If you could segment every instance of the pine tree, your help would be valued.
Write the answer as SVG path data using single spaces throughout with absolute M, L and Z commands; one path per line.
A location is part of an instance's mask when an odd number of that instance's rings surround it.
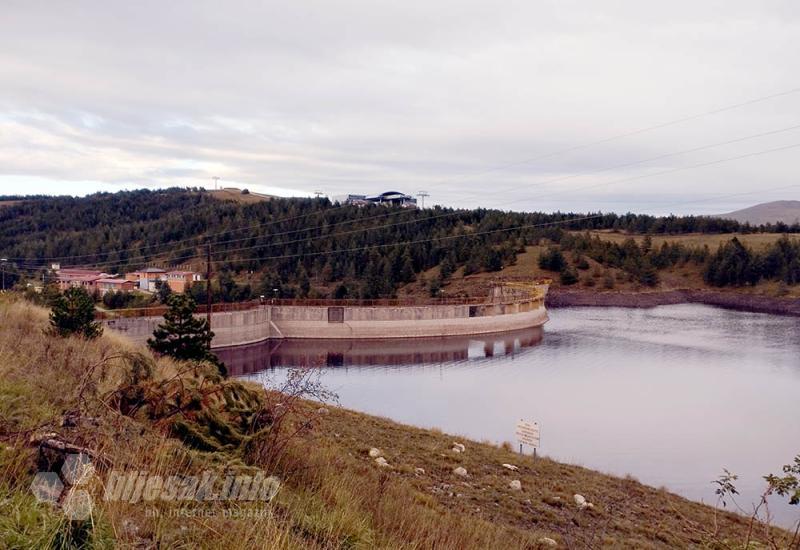
M 55 332 L 64 337 L 74 334 L 90 339 L 100 336 L 103 330 L 100 323 L 94 321 L 95 308 L 93 299 L 84 288 L 73 287 L 68 289 L 55 300 L 50 316 L 50 322 Z
M 174 294 L 167 299 L 169 308 L 164 316 L 165 322 L 159 325 L 153 332 L 153 338 L 147 339 L 148 346 L 157 353 L 169 356 L 179 360 L 208 361 L 218 366 L 221 372 L 225 375 L 225 367 L 210 350 L 210 344 L 214 335 L 206 319 L 193 316 L 197 305 L 190 296 L 183 294 Z
M 544 270 L 553 271 L 562 271 L 566 265 L 566 261 L 562 253 L 558 248 L 551 247 L 541 254 L 538 263 L 540 268 Z
M 167 281 L 161 280 L 157 280 L 155 284 L 157 296 L 160 303 L 167 303 L 169 296 L 173 293 Z

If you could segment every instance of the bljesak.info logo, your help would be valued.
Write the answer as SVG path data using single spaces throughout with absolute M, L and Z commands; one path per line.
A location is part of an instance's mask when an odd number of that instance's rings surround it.
M 30 487 L 38 501 L 60 507 L 67 519 L 79 521 L 88 519 L 91 515 L 97 495 L 107 502 L 122 502 L 130 504 L 154 504 L 158 502 L 192 503 L 229 501 L 259 503 L 269 503 L 280 488 L 280 480 L 257 470 L 251 470 L 246 474 L 222 474 L 210 470 L 204 471 L 197 475 L 173 475 L 151 474 L 146 471 L 128 471 L 110 470 L 102 480 L 87 454 L 67 454 L 60 472 L 37 472 Z M 247 516 L 248 511 L 237 508 L 229 514 L 225 510 L 203 509 L 177 509 L 175 515 L 219 514 Z M 251 514 L 258 510 L 249 510 Z

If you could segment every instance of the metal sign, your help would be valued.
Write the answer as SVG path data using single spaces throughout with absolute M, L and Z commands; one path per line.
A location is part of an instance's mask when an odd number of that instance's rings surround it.
M 527 421 L 523 419 L 517 422 L 515 434 L 520 444 L 525 444 L 533 447 L 538 448 L 540 444 L 540 427 L 538 423 L 539 422 Z

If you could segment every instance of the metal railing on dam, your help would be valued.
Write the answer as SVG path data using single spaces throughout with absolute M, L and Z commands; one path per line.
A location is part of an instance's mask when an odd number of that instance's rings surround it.
M 400 299 L 360 300 L 290 299 L 258 300 L 240 303 L 216 304 L 212 307 L 211 326 L 214 333 L 213 347 L 240 345 L 275 338 L 302 338 L 366 339 L 433 337 L 490 333 L 541 325 L 547 320 L 544 304 L 547 285 L 530 286 L 526 288 L 496 287 L 486 298 Z M 166 307 L 156 307 L 98 312 L 98 317 L 110 329 L 122 332 L 135 341 L 144 342 L 163 319 Z M 199 307 L 195 314 L 199 317 L 206 315 L 206 307 Z
M 400 307 L 427 306 L 456 305 L 481 305 L 487 303 L 487 297 L 448 297 L 444 298 L 421 299 L 416 298 L 378 299 L 328 299 L 284 298 L 257 300 L 251 300 L 243 302 L 212 304 L 211 309 L 212 313 L 225 313 L 252 310 L 267 305 L 280 306 L 313 307 Z M 168 309 L 165 305 L 140 308 L 128 308 L 112 310 L 97 310 L 94 317 L 98 320 L 106 320 L 120 318 L 163 316 Z M 197 304 L 195 314 L 205 314 L 209 308 L 204 304 Z

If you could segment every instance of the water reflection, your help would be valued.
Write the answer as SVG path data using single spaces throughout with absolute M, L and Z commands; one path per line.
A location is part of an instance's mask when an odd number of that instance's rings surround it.
M 740 504 L 746 507 L 763 491 L 765 473 L 778 473 L 800 450 L 800 319 L 718 309 L 699 305 L 676 305 L 644 310 L 613 308 L 574 308 L 553 310 L 543 330 L 475 338 L 395 341 L 284 341 L 230 350 L 220 353 L 233 372 L 269 384 L 280 382 L 288 367 L 309 366 L 319 369 L 321 383 L 338 395 L 341 405 L 416 426 L 433 427 L 479 440 L 513 441 L 516 419 L 532 418 L 542 425 L 542 453 L 562 461 L 575 463 L 618 475 L 631 474 L 647 484 L 666 487 L 685 496 L 714 503 L 713 481 L 725 467 L 739 475 Z M 797 515 L 797 507 L 775 504 L 770 508 L 784 525 Z
M 517 355 L 541 342 L 543 334 L 541 326 L 528 329 L 491 335 L 432 338 L 365 340 L 319 339 L 273 340 L 251 345 L 217 350 L 217 354 L 226 365 L 231 375 L 240 376 L 280 367 L 311 367 L 394 366 L 451 363 Z

